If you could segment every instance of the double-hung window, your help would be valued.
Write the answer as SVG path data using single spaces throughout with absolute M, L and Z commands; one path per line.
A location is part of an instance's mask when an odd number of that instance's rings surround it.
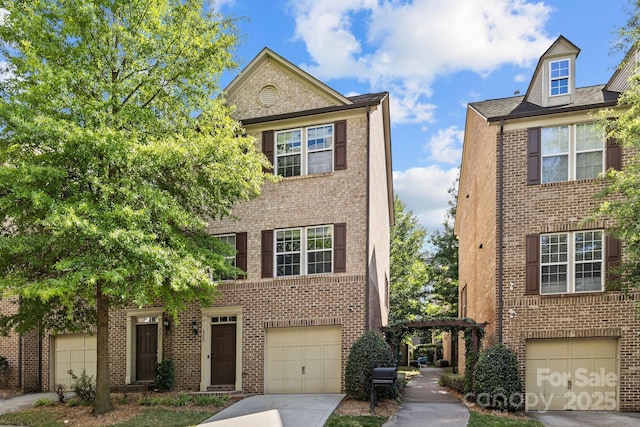
M 540 235 L 540 294 L 572 293 L 602 291 L 604 282 L 603 245 L 603 232 L 599 230 L 546 234 Z
M 558 60 L 550 62 L 549 66 L 550 80 L 550 95 L 553 96 L 568 94 L 569 92 L 569 85 L 570 63 L 569 59 Z
M 275 132 L 276 151 L 275 166 L 276 174 L 286 177 L 314 174 L 330 173 L 333 169 L 334 126 L 330 124 L 279 131 Z
M 542 128 L 540 133 L 541 145 L 541 157 L 542 182 L 545 183 L 588 179 L 595 178 L 604 171 L 604 131 L 594 123 L 582 123 L 578 124 Z
M 333 245 L 333 226 L 318 226 L 277 230 L 275 232 L 276 276 L 292 276 L 309 274 L 332 273 Z

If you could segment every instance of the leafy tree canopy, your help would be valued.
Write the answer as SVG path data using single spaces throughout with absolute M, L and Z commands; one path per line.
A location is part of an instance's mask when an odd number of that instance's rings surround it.
M 609 281 L 608 286 L 614 288 L 640 288 L 640 154 L 640 84 L 640 74 L 637 69 L 629 79 L 629 87 L 618 99 L 618 108 L 614 111 L 607 110 L 600 114 L 600 121 L 607 133 L 607 137 L 615 140 L 630 153 L 635 153 L 630 156 L 625 156 L 621 171 L 610 169 L 607 174 L 606 188 L 599 194 L 600 203 L 593 218 L 606 219 L 608 224 L 607 233 L 621 240 L 624 245 L 624 257 L 619 267 L 615 269 L 617 279 Z M 637 2 L 633 2 L 634 9 L 629 11 L 629 18 L 625 26 L 620 30 L 616 50 L 628 50 L 634 54 L 640 40 L 640 10 Z M 629 55 L 626 60 L 635 60 L 635 55 Z M 628 65 L 625 61 L 621 66 Z
M 0 47 L 4 66 L 0 83 L 0 265 L 0 296 L 21 296 L 27 305 L 56 306 L 56 310 L 38 309 L 39 319 L 97 319 L 99 349 L 105 342 L 109 306 L 142 305 L 161 300 L 169 313 L 175 314 L 193 300 L 209 304 L 215 296 L 215 284 L 209 280 L 205 267 L 222 276 L 231 273 L 224 257 L 230 250 L 204 231 L 208 220 L 230 215 L 234 203 L 256 197 L 265 178 L 261 169 L 269 164 L 237 122 L 231 119 L 217 84 L 221 72 L 235 66 L 232 55 L 237 38 L 233 20 L 205 12 L 202 0 L 0 0 L 0 8 L 5 11 L 0 26 Z M 100 371 L 108 359 L 98 354 L 98 383 L 109 371 Z M 65 322 L 51 321 L 45 325 L 53 329 L 66 329 Z M 25 328 L 33 317 L 21 319 Z M 78 316 L 86 308 L 91 315 Z M 102 401 L 103 412 L 110 405 Z

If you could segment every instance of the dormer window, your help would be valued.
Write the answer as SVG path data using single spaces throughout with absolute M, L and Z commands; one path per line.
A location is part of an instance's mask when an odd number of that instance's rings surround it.
M 569 59 L 564 59 L 550 62 L 550 96 L 564 95 L 569 93 Z

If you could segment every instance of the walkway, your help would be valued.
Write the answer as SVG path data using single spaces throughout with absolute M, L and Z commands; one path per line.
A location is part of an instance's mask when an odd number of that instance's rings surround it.
M 438 368 L 421 368 L 419 376 L 413 378 L 405 387 L 404 398 L 398 411 L 386 421 L 383 427 L 423 427 L 427 425 L 431 427 L 467 427 L 469 419 L 469 412 L 459 399 L 449 394 L 447 390 L 437 384 L 443 370 Z

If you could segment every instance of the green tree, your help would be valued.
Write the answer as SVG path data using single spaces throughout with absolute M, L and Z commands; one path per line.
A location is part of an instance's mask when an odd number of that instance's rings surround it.
M 424 228 L 420 226 L 416 217 L 411 211 L 405 213 L 405 206 L 400 199 L 396 196 L 394 200 L 394 207 L 395 223 L 391 229 L 390 274 L 390 321 L 413 320 L 422 317 L 428 317 L 428 298 L 429 267 L 425 260 L 423 247 L 425 242 L 426 232 Z
M 640 74 L 637 69 L 628 80 L 629 87 L 618 99 L 618 107 L 615 112 L 605 111 L 600 114 L 600 122 L 606 130 L 608 138 L 612 138 L 629 151 L 637 154 L 624 158 L 623 169 L 618 171 L 611 169 L 607 172 L 606 188 L 599 194 L 601 202 L 594 216 L 600 219 L 606 219 L 608 224 L 607 233 L 624 242 L 624 256 L 620 265 L 616 270 L 617 280 L 609 282 L 608 287 L 640 288 L 640 218 L 640 156 L 636 153 L 640 153 Z M 629 18 L 626 24 L 619 32 L 618 42 L 615 48 L 621 50 L 637 49 L 640 39 L 640 7 L 638 2 L 632 2 L 633 9 L 628 10 Z M 628 55 L 626 60 L 635 61 L 635 55 Z M 626 66 L 626 61 L 620 66 Z
M 449 202 L 449 207 L 445 219 L 442 224 L 444 228 L 434 231 L 429 237 L 428 242 L 432 245 L 433 249 L 431 260 L 431 275 L 432 295 L 434 301 L 441 307 L 443 315 L 451 317 L 457 317 L 458 313 L 458 241 L 454 232 L 454 226 L 457 202 L 457 186 L 455 185 L 448 191 L 452 198 Z
M 234 203 L 257 196 L 266 176 L 262 171 L 268 162 L 241 128 L 217 94 L 219 75 L 234 65 L 232 54 L 237 38 L 233 20 L 204 11 L 202 0 L 0 0 L 4 13 L 0 27 L 0 44 L 5 65 L 0 83 L 0 233 L 0 296 L 21 296 L 24 306 L 33 308 L 39 319 L 22 310 L 16 321 L 23 329 L 40 323 L 54 330 L 97 324 L 97 384 L 94 414 L 112 410 L 109 388 L 109 308 L 144 305 L 160 300 L 173 316 L 196 300 L 207 306 L 215 296 L 215 284 L 208 279 L 206 267 L 223 276 L 232 273 L 223 256 L 230 249 L 205 232 L 206 220 L 230 215 Z

